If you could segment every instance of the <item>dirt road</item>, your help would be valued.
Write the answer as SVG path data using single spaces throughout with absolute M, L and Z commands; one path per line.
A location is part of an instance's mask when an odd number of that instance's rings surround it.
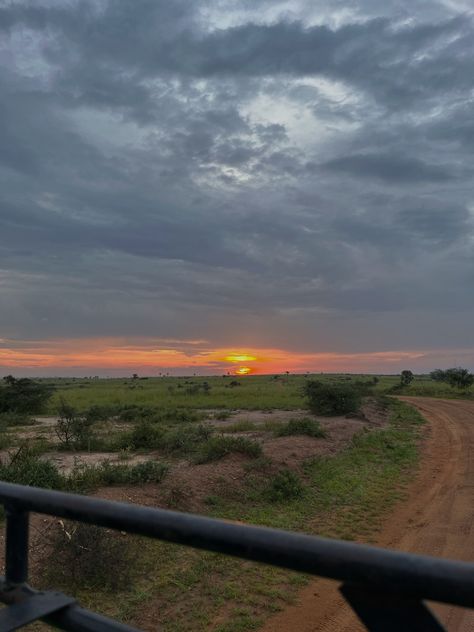
M 386 521 L 385 526 L 377 539 L 377 544 L 386 547 L 424 554 L 474 562 L 474 402 L 455 400 L 441 400 L 428 398 L 404 397 L 403 400 L 417 407 L 430 424 L 423 450 L 420 470 L 409 489 L 408 498 L 398 505 Z M 265 632 L 350 632 L 365 630 L 339 595 L 337 583 L 329 580 L 315 580 L 303 591 L 297 604 L 272 617 L 264 628 Z M 474 632 L 474 611 L 432 604 L 433 609 L 449 632 Z

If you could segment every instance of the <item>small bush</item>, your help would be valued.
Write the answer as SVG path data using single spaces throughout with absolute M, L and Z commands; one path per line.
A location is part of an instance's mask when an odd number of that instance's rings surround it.
M 326 436 L 325 432 L 318 421 L 306 417 L 301 419 L 291 419 L 286 423 L 276 427 L 275 432 L 276 436 L 306 435 L 311 437 L 322 438 Z
M 308 400 L 308 406 L 312 413 L 328 416 L 333 415 L 341 415 L 358 411 L 361 404 L 361 394 L 358 389 L 350 384 L 338 383 L 332 383 L 316 381 L 308 381 L 303 390 L 304 394 Z
M 292 500 L 301 496 L 304 491 L 304 487 L 298 475 L 291 470 L 287 469 L 279 471 L 274 477 L 266 491 L 266 496 L 273 502 L 281 502 L 287 500 Z
M 210 426 L 202 425 L 196 426 L 198 427 L 192 426 L 184 427 L 169 431 L 164 435 L 161 447 L 166 451 L 172 453 L 177 453 L 186 454 L 195 451 L 198 446 L 205 442 L 211 437 L 213 430 Z
M 227 455 L 233 453 L 241 453 L 255 458 L 261 456 L 262 452 L 262 447 L 258 442 L 242 437 L 229 437 L 221 435 L 221 436 L 212 437 L 202 444 L 199 450 L 196 460 L 197 463 L 205 463 L 221 459 Z
M 131 466 L 123 464 L 106 461 L 98 465 L 80 465 L 75 467 L 67 479 L 66 485 L 70 491 L 80 492 L 84 492 L 92 490 L 100 486 L 121 485 L 134 485 L 153 482 L 157 483 L 161 481 L 168 471 L 168 466 L 159 462 L 150 460 L 145 462 L 136 464 Z
M 133 558 L 129 536 L 124 536 L 97 526 L 59 520 L 57 527 L 49 538 L 50 554 L 46 565 L 45 578 L 47 582 L 60 587 L 66 587 L 70 589 L 91 588 L 114 591 L 127 588 L 130 584 L 133 565 Z
M 62 399 L 58 408 L 58 413 L 59 417 L 56 424 L 55 431 L 58 438 L 65 448 L 76 450 L 90 450 L 95 439 L 93 429 L 93 417 L 82 416 L 77 413 L 76 409 Z
M 23 413 L 12 412 L 8 412 L 0 413 L 0 428 L 20 426 L 28 426 L 35 425 L 37 422 L 27 414 Z
M 33 452 L 29 447 L 25 445 L 19 448 L 16 453 L 9 455 L 8 461 L 0 462 L 0 480 L 8 482 L 50 489 L 62 489 L 64 486 L 64 479 L 57 468 L 53 463 L 39 459 L 38 455 Z
M 118 439 L 117 446 L 120 449 L 126 449 L 128 448 L 133 450 L 146 449 L 158 449 L 162 447 L 164 433 L 162 429 L 149 421 L 145 421 L 145 420 L 138 423 L 130 432 L 122 434 Z

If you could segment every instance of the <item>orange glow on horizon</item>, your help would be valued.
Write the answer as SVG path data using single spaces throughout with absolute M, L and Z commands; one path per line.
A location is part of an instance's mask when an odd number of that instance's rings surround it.
M 456 354 L 457 358 L 465 358 L 470 361 L 474 354 L 472 349 L 454 350 L 371 351 L 358 353 L 322 352 L 302 352 L 273 348 L 254 348 L 243 351 L 237 347 L 214 348 L 209 341 L 197 339 L 131 338 L 103 338 L 36 340 L 11 340 L 0 337 L 0 371 L 7 373 L 21 371 L 34 375 L 39 373 L 51 375 L 60 374 L 68 375 L 68 368 L 73 372 L 93 373 L 96 369 L 103 372 L 112 371 L 122 374 L 137 372 L 148 376 L 171 370 L 176 373 L 189 374 L 198 371 L 202 374 L 220 374 L 229 372 L 238 375 L 319 372 L 349 372 L 360 373 L 369 372 L 398 371 L 401 365 L 416 367 L 441 365 Z
M 231 362 L 236 363 L 245 362 L 256 361 L 258 358 L 254 356 L 248 354 L 244 354 L 232 353 L 225 357 L 224 360 L 227 362 Z
M 239 367 L 239 368 L 235 370 L 235 374 L 238 375 L 247 375 L 253 372 L 253 369 L 249 367 Z

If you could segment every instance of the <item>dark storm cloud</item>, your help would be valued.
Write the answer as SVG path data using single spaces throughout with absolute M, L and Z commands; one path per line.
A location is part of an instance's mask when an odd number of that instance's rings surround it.
M 352 345 L 371 344 L 370 326 L 381 313 L 426 314 L 440 307 L 459 323 L 474 304 L 472 285 L 473 194 L 472 189 L 472 18 L 436 3 L 414 2 L 407 16 L 398 3 L 338 2 L 329 10 L 325 3 L 295 2 L 288 17 L 273 3 L 177 2 L 116 0 L 100 2 L 14 2 L 0 6 L 0 337 L 62 336 L 155 334 L 222 339 L 231 326 L 233 338 L 243 341 L 251 328 L 271 344 L 271 330 L 281 343 L 288 328 L 287 310 L 299 310 L 298 333 L 287 333 L 297 347 L 304 339 L 321 341 L 318 324 L 328 331 L 327 348 L 342 344 L 326 317 L 342 318 L 350 332 L 350 316 L 367 320 L 366 339 L 359 332 Z M 389 327 L 386 336 L 403 346 Z M 316 5 L 322 17 L 317 24 L 313 18 Z M 462 326 L 451 336 L 463 338 Z

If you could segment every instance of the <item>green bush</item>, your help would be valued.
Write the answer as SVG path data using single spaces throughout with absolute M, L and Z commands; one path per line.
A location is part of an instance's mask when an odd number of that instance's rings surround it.
M 177 429 L 166 432 L 163 438 L 162 447 L 165 451 L 172 453 L 179 453 L 184 454 L 193 452 L 199 445 L 205 442 L 211 437 L 213 430 L 210 426 L 202 425 L 196 426 L 192 426 L 177 428 Z
M 292 419 L 285 423 L 275 428 L 275 432 L 276 436 L 306 435 L 311 437 L 322 438 L 327 435 L 317 420 L 306 417 L 301 419 Z
M 163 430 L 149 420 L 145 420 L 138 423 L 130 432 L 122 434 L 118 439 L 117 443 L 117 447 L 121 449 L 129 448 L 134 450 L 145 449 L 158 449 L 162 447 L 164 434 Z
M 304 487 L 298 475 L 291 470 L 287 469 L 279 471 L 272 480 L 266 491 L 265 495 L 273 502 L 281 502 L 287 500 L 292 500 L 301 496 L 304 491 Z
M 142 420 L 149 420 L 157 415 L 157 409 L 153 407 L 148 406 L 130 405 L 126 405 L 121 408 L 118 414 L 118 420 L 126 422 L 132 422 Z
M 41 459 L 27 446 L 21 446 L 16 453 L 9 455 L 8 460 L 0 463 L 0 480 L 8 482 L 50 489 L 62 489 L 64 486 L 64 479 L 56 466 L 52 463 Z
M 262 446 L 257 442 L 244 437 L 230 437 L 221 435 L 221 436 L 212 437 L 200 446 L 198 454 L 196 459 L 196 463 L 205 463 L 221 459 L 227 455 L 233 453 L 241 453 L 255 458 L 262 455 Z
M 305 396 L 307 397 L 309 410 L 314 413 L 326 416 L 335 415 L 340 415 L 358 411 L 361 404 L 361 394 L 357 388 L 350 384 L 315 381 L 308 381 L 303 390 Z

